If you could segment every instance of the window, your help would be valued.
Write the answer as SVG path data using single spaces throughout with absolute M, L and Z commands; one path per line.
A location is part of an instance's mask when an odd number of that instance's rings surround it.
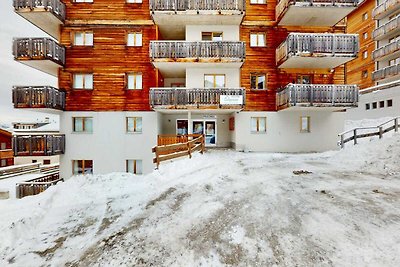
M 2 159 L 0 165 L 0 167 L 6 167 L 7 166 L 7 162 L 6 159 Z
M 362 15 L 363 19 L 363 21 L 367 20 L 368 18 L 368 12 L 367 12 Z
M 368 110 L 370 110 L 370 104 L 368 103 L 365 104 L 365 109 Z
M 92 133 L 93 131 L 93 118 L 91 117 L 73 117 L 73 132 Z
M 300 84 L 311 84 L 312 82 L 312 76 L 310 75 L 298 75 L 297 78 L 297 83 Z
M 142 0 L 126 0 L 126 3 L 142 3 Z
M 265 35 L 265 33 L 251 33 L 250 36 L 250 46 L 253 47 L 262 47 L 266 46 Z
M 372 104 L 372 108 L 375 109 L 377 109 L 377 102 L 373 102 Z
M 130 90 L 141 90 L 143 85 L 142 83 L 143 83 L 142 77 L 142 73 L 128 73 L 127 76 L 127 89 Z
M 7 146 L 7 144 L 3 142 L 0 144 L 0 150 L 5 150 Z
M 368 34 L 369 33 L 365 32 L 363 34 L 363 38 L 365 41 L 368 37 Z
M 207 88 L 221 88 L 225 87 L 225 75 L 223 74 L 206 74 L 204 77 L 204 87 Z
M 50 165 L 51 164 L 51 160 L 47 159 L 44 159 L 43 161 L 43 165 Z
M 74 35 L 74 45 L 77 46 L 93 46 L 93 32 L 75 32 Z
M 264 74 L 251 74 L 251 89 L 266 89 L 266 75 Z
M 379 104 L 379 108 L 384 108 L 385 106 L 385 101 L 380 101 Z
M 267 125 L 267 118 L 265 117 L 252 117 L 251 120 L 251 132 L 254 133 L 266 133 Z
M 367 70 L 363 70 L 362 72 L 362 76 L 363 78 L 367 78 L 368 76 L 368 71 Z
M 73 0 L 73 2 L 78 3 L 93 3 L 93 0 Z
M 363 54 L 363 59 L 367 59 L 368 57 L 368 51 L 364 51 Z
M 127 117 L 126 120 L 126 132 L 131 133 L 142 133 L 142 118 L 140 117 Z
M 132 32 L 127 34 L 127 46 L 142 46 L 142 43 L 143 37 L 141 32 Z
M 309 133 L 310 131 L 310 117 L 308 116 L 304 116 L 300 117 L 300 132 L 303 133 Z
M 391 99 L 389 100 L 387 100 L 387 107 L 392 107 L 393 105 L 393 100 Z
M 74 160 L 72 161 L 73 169 L 73 175 L 94 174 L 93 173 L 93 161 L 91 160 Z
M 37 163 L 37 160 L 32 160 L 32 163 Z
M 266 4 L 266 0 L 250 0 L 250 3 L 253 4 Z
M 223 33 L 221 32 L 202 32 L 202 41 L 223 41 Z
M 142 160 L 127 160 L 126 163 L 126 172 L 134 174 L 143 174 L 143 171 Z
M 90 90 L 93 89 L 93 74 L 73 74 L 73 89 L 86 89 Z

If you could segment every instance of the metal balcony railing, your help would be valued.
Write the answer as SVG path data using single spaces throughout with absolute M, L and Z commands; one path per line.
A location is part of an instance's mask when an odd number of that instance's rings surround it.
M 290 6 L 294 6 L 305 7 L 309 6 L 318 7 L 326 7 L 330 6 L 345 7 L 352 6 L 356 7 L 358 3 L 358 0 L 280 0 L 276 7 L 275 14 L 276 12 L 276 18 L 278 18 L 282 17 L 289 7 Z
M 245 0 L 150 0 L 150 9 L 152 12 L 159 11 L 176 11 L 174 12 L 191 10 L 196 11 L 236 11 L 245 12 L 246 2 Z
M 196 41 L 192 42 L 182 41 L 150 41 L 150 56 L 152 60 L 159 59 L 176 59 L 193 58 L 197 59 L 201 58 L 220 59 L 243 60 L 245 59 L 245 42 L 229 41 Z
M 278 65 L 287 59 L 291 56 L 303 56 L 301 55 L 309 56 L 315 54 L 328 54 L 332 56 L 349 57 L 355 57 L 359 50 L 359 42 L 358 35 L 354 34 L 323 34 L 301 33 L 290 33 L 287 38 L 276 50 L 276 61 Z
M 24 87 L 15 86 L 13 89 L 13 102 L 15 108 L 48 108 L 61 110 L 65 110 L 65 92 L 50 86 L 34 86 Z
M 13 4 L 14 8 L 16 11 L 20 11 L 22 9 L 29 9 L 33 10 L 38 8 L 42 8 L 45 10 L 50 12 L 59 19 L 63 22 L 65 22 L 66 16 L 66 5 L 60 0 L 13 0 Z
M 283 90 L 277 93 L 277 108 L 287 107 L 299 105 L 308 106 L 338 107 L 345 106 L 357 106 L 358 100 L 359 90 L 356 85 L 344 85 L 322 84 L 288 84 Z
M 15 59 L 20 59 L 43 60 L 50 60 L 62 66 L 66 65 L 65 64 L 65 47 L 60 45 L 52 39 L 46 38 L 17 38 L 13 40 L 13 54 Z
M 386 23 L 375 29 L 372 33 L 373 38 L 376 40 L 383 38 L 385 35 L 390 33 L 398 31 L 400 28 L 400 15 L 398 15 Z
M 183 107 L 189 107 L 212 106 L 222 107 L 223 106 L 245 106 L 245 88 L 150 88 L 150 103 L 152 107 L 176 107 L 174 108 Z M 237 103 L 227 104 L 221 103 L 221 96 L 241 96 L 241 103 Z
M 14 156 L 48 156 L 64 154 L 65 150 L 65 135 L 18 135 L 13 137 L 13 142 Z
M 380 17 L 380 16 L 388 11 L 393 10 L 394 10 L 400 7 L 400 0 L 387 0 L 382 3 L 374 8 L 372 12 L 372 17 L 376 19 Z
M 372 79 L 375 81 L 384 79 L 389 78 L 392 76 L 399 75 L 400 73 L 400 64 L 395 64 L 397 65 L 390 66 L 377 70 L 372 73 Z
M 400 50 L 400 38 L 399 40 L 392 42 L 379 48 L 374 50 L 372 54 L 372 59 L 375 60 L 392 54 Z

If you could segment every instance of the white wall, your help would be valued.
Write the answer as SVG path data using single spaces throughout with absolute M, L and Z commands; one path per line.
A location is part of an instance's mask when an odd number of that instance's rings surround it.
M 322 111 L 323 110 L 311 111 L 306 109 L 303 111 L 292 111 L 288 110 L 277 112 L 241 112 L 235 115 L 235 131 L 236 129 L 235 146 L 236 150 L 276 152 L 317 152 L 337 149 L 338 134 L 343 131 L 344 125 L 344 113 L 340 112 Z M 251 117 L 267 117 L 267 133 L 251 133 Z M 300 133 L 300 116 L 310 116 L 311 133 Z
M 62 178 L 69 178 L 72 174 L 72 160 L 93 160 L 95 174 L 101 174 L 113 172 L 126 172 L 126 159 L 139 159 L 143 160 L 143 167 L 144 173 L 150 173 L 154 168 L 152 161 L 153 155 L 150 149 L 156 145 L 158 125 L 156 112 L 63 112 L 60 119 L 61 133 L 66 134 L 66 147 L 65 154 L 60 157 L 61 164 L 60 169 Z M 72 117 L 93 117 L 93 134 L 72 133 Z M 142 117 L 143 127 L 143 132 L 139 134 L 126 133 L 126 117 Z
M 360 95 L 359 101 L 358 108 L 350 109 L 347 111 L 346 118 L 348 120 L 374 119 L 379 118 L 400 116 L 400 86 L 395 87 L 391 88 Z M 387 102 L 390 98 L 393 102 L 393 107 L 387 107 Z M 385 102 L 385 107 L 380 109 L 379 105 L 380 100 Z M 375 109 L 372 108 L 372 103 L 377 101 L 377 108 Z M 370 104 L 370 109 L 366 111 L 366 103 Z
M 177 84 L 175 83 L 181 83 L 185 84 L 186 82 L 185 78 L 165 78 L 164 81 L 164 86 L 162 87 L 172 87 L 171 84 L 173 83 Z
M 186 28 L 186 41 L 201 41 L 202 39 L 202 32 L 223 32 L 223 41 L 240 41 L 240 39 L 239 26 L 231 25 L 187 25 Z
M 36 159 L 37 163 L 42 163 L 43 165 L 44 160 L 50 160 L 50 164 L 55 164 L 60 162 L 60 156 L 56 155 L 58 156 L 33 156 L 19 157 L 15 157 L 14 160 L 14 165 L 20 165 L 27 164 L 31 164 L 34 159 L 35 161 Z
M 226 87 L 235 88 L 240 88 L 240 68 L 186 68 L 186 87 L 191 88 L 204 88 L 204 74 L 225 74 L 226 82 Z

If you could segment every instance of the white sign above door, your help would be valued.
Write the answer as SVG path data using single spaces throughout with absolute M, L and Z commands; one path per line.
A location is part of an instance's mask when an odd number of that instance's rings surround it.
M 220 95 L 220 104 L 223 105 L 243 105 L 243 96 L 241 95 Z

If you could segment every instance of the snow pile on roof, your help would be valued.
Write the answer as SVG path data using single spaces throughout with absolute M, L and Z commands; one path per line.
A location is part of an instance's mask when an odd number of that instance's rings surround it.
M 191 159 L 183 159 L 161 165 L 160 170 L 145 176 L 137 176 L 126 174 L 116 174 L 75 177 L 50 189 L 38 196 L 0 202 L 0 266 L 38 266 L 42 265 L 61 266 L 117 266 L 121 265 L 136 266 L 268 266 L 276 265 L 291 266 L 400 266 L 400 165 L 400 134 L 392 137 L 349 148 L 344 151 L 302 155 L 251 153 L 242 153 L 230 151 L 209 151 L 203 156 L 197 154 Z

